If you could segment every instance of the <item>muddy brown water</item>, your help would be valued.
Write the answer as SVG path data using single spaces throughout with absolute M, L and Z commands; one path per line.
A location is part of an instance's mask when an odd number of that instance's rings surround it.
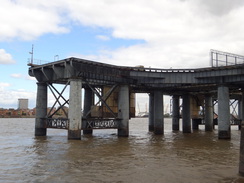
M 135 118 L 129 121 L 130 129 L 130 136 L 127 138 L 117 138 L 117 130 L 95 130 L 92 136 L 82 136 L 82 140 L 67 140 L 67 130 L 62 130 L 48 129 L 47 137 L 34 138 L 34 119 L 7 119 L 1 118 L 0 123 L 0 182 L 6 183 L 11 182 L 18 183 L 27 182 L 65 182 L 74 183 L 78 182 L 91 183 L 124 183 L 128 182 L 163 183 L 239 183 L 244 182 L 244 178 L 238 175 L 240 132 L 237 127 L 233 126 L 231 133 L 231 140 L 218 140 L 217 136 L 218 132 L 216 128 L 213 132 L 205 132 L 202 125 L 199 130 L 189 134 L 183 134 L 181 130 L 178 132 L 172 132 L 171 127 L 171 119 L 165 119 L 165 126 L 164 135 L 155 136 L 153 133 L 148 132 L 148 118 Z

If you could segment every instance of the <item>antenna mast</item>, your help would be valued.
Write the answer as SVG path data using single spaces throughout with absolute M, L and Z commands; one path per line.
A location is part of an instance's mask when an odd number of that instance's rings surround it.
M 31 54 L 31 64 L 33 64 L 33 55 L 34 45 L 32 43 L 32 51 L 28 53 Z

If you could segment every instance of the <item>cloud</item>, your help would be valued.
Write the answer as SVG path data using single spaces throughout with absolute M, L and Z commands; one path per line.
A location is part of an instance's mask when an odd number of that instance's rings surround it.
M 76 21 L 83 25 L 110 28 L 112 31 L 112 37 L 126 39 L 136 39 L 145 40 L 144 44 L 135 45 L 127 47 L 122 47 L 116 50 L 100 50 L 100 54 L 94 56 L 90 55 L 87 57 L 103 59 L 99 61 L 122 65 L 142 65 L 154 67 L 165 68 L 207 67 L 210 66 L 209 57 L 209 49 L 216 49 L 240 54 L 244 54 L 244 33 L 244 26 L 242 18 L 243 17 L 244 7 L 240 0 L 226 0 L 222 1 L 218 0 L 214 1 L 206 0 L 183 0 L 185 1 L 176 0 L 150 1 L 142 0 L 128 1 L 130 0 L 116 1 L 108 1 L 95 0 L 87 2 L 68 0 L 69 15 L 71 19 Z
M 15 73 L 10 75 L 10 76 L 14 78 L 22 78 L 23 77 L 22 74 Z
M 0 41 L 3 40 L 19 39 L 28 40 L 34 39 L 44 34 L 49 33 L 58 34 L 63 33 L 67 33 L 73 24 L 94 27 L 110 28 L 112 34 L 104 36 L 103 34 L 97 35 L 96 39 L 105 40 L 111 40 L 114 38 L 140 40 L 144 40 L 144 43 L 116 49 L 110 48 L 110 50 L 100 50 L 99 55 L 85 55 L 85 57 L 98 58 L 95 60 L 121 65 L 142 65 L 163 68 L 205 67 L 209 65 L 209 49 L 215 49 L 242 54 L 244 55 L 244 33 L 243 15 L 244 9 L 244 1 L 240 0 L 155 0 L 151 1 L 145 0 L 120 0 L 116 1 L 108 0 L 97 0 L 85 1 L 71 0 L 67 1 L 63 0 L 55 0 L 51 1 L 45 0 L 40 1 L 24 0 L 18 0 L 14 1 L 2 0 L 0 10 L 5 16 L 0 17 L 0 22 L 2 26 L 0 30 Z M 81 55 L 79 52 L 75 55 Z
M 30 75 L 25 75 L 18 73 L 14 73 L 10 75 L 12 78 L 21 79 L 29 80 L 36 81 L 36 78 L 34 77 L 28 76 Z
M 0 99 L 1 97 L 0 104 L 0 108 L 17 108 L 18 100 L 20 98 L 28 98 L 29 100 L 30 106 L 33 107 L 35 103 L 36 94 L 35 92 L 27 91 L 24 89 L 12 90 L 9 88 L 11 85 L 10 83 L 0 82 Z
M 97 35 L 96 38 L 101 40 L 106 41 L 110 40 L 111 39 L 107 36 L 103 35 Z
M 27 75 L 24 77 L 27 81 L 28 80 L 36 81 L 36 79 L 37 78 L 33 77 Z
M 244 1 L 242 0 L 214 0 L 216 1 L 210 0 L 189 0 L 193 3 L 196 3 L 197 6 L 201 6 L 203 10 L 208 12 L 214 15 L 219 16 L 225 15 L 238 8 L 244 5 Z
M 5 51 L 4 49 L 0 49 L 0 64 L 11 64 L 15 63 L 15 62 L 10 54 Z
M 1 29 L 0 30 L 0 41 L 12 40 L 14 38 L 25 40 L 31 40 L 36 38 L 46 33 L 52 33 L 56 34 L 69 32 L 67 28 L 63 26 L 63 20 L 61 16 L 61 11 L 55 10 L 55 8 L 60 9 L 54 6 L 50 1 L 39 1 L 19 0 L 13 1 L 5 0 L 1 0 L 0 13 L 5 16 L 0 16 Z
M 24 90 L 8 90 L 4 89 L 4 91 L 0 91 L 0 98 L 1 96 L 0 106 L 4 108 L 17 108 L 18 103 L 18 99 L 21 98 L 25 98 L 29 99 L 29 108 L 33 108 L 35 103 L 36 94 L 37 93 Z
M 17 108 L 19 98 L 24 98 L 29 100 L 29 108 L 33 108 L 36 107 L 36 91 L 29 91 L 25 89 L 18 89 L 14 90 L 7 88 L 12 85 L 8 84 L 10 83 L 0 83 L 0 99 L 1 97 L 0 104 L 0 108 Z M 56 100 L 55 98 L 49 90 L 48 95 L 48 107 L 52 107 Z M 67 93 L 66 91 L 63 95 L 63 96 L 67 98 Z M 64 102 L 60 99 L 60 100 L 62 103 Z M 58 89 L 60 91 L 58 87 L 55 89 Z
M 11 86 L 9 85 L 11 84 L 7 83 L 0 82 L 0 91 L 4 90 L 4 88 Z

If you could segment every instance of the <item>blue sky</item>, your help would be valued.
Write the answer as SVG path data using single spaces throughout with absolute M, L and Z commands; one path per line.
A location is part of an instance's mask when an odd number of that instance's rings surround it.
M 146 67 L 169 68 L 188 68 L 209 67 L 209 49 L 215 49 L 244 55 L 244 2 L 240 0 L 150 0 L 92 0 L 88 1 L 82 0 L 55 0 L 51 1 L 45 0 L 13 0 L 2 0 L 0 10 L 1 14 L 0 19 L 0 69 L 1 73 L 0 86 L 0 107 L 9 108 L 17 108 L 18 98 L 29 98 L 29 107 L 35 107 L 36 83 L 35 79 L 28 76 L 28 68 L 27 63 L 32 46 L 34 44 L 34 59 L 53 61 L 58 58 L 62 59 L 73 56 L 111 64 L 133 66 L 142 65 Z M 146 95 L 138 95 L 138 101 L 143 111 L 148 100 Z

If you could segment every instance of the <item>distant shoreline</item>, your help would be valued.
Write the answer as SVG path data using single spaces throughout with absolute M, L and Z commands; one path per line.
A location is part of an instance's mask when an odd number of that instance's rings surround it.
M 35 116 L 2 116 L 1 114 L 0 118 L 35 118 Z

